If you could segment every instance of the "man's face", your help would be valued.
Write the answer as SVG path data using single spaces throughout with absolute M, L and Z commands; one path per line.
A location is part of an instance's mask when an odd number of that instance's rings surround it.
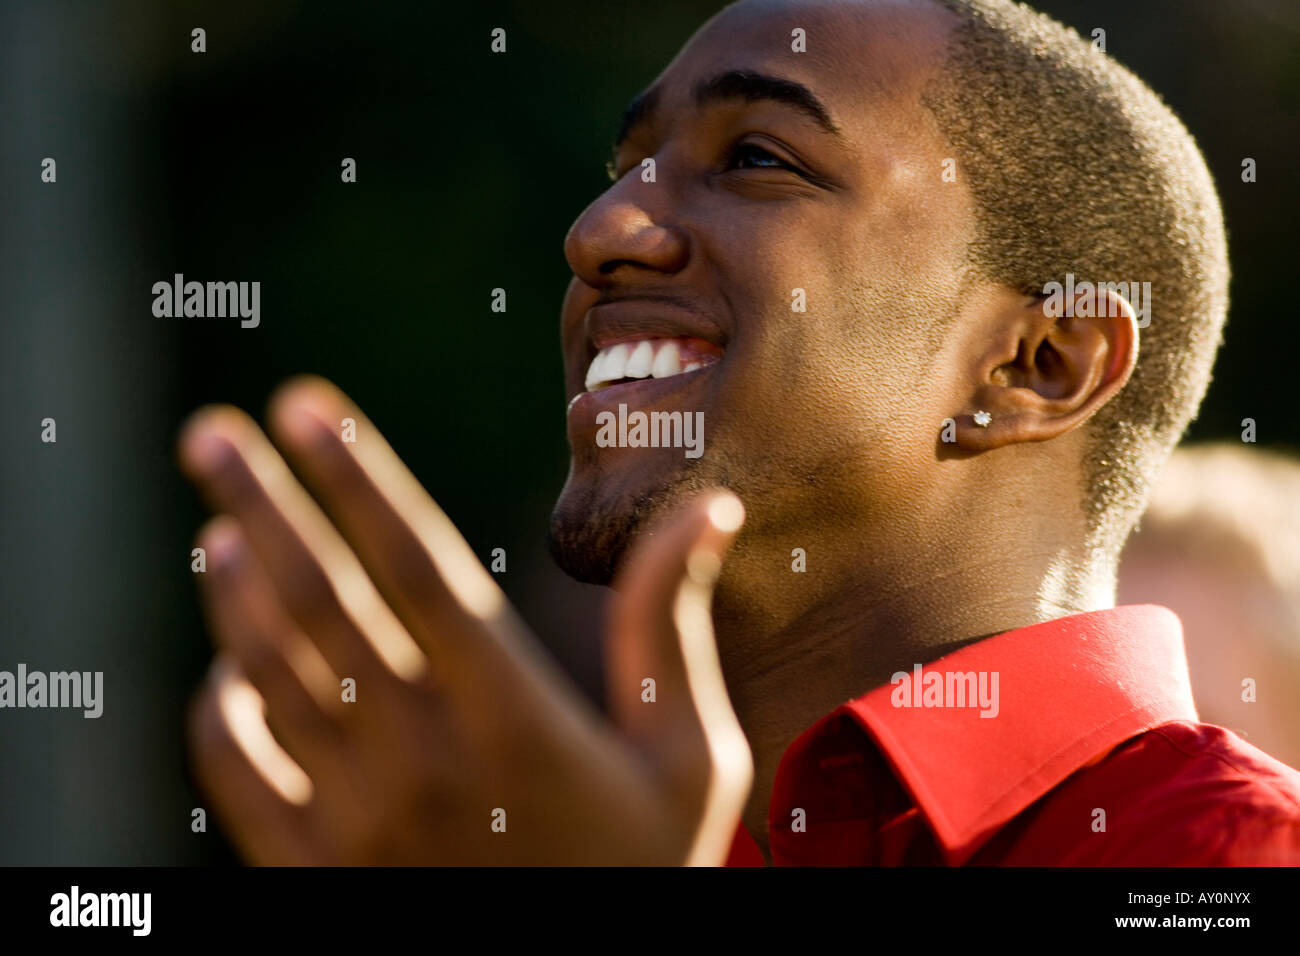
M 883 517 L 922 489 L 953 385 L 944 368 L 952 351 L 933 343 L 934 325 L 953 311 L 972 217 L 965 188 L 943 181 L 945 147 L 920 99 L 925 82 L 942 60 L 947 15 L 928 3 L 756 2 L 729 7 L 702 28 L 639 101 L 614 159 L 615 182 L 573 224 L 564 250 L 575 275 L 564 301 L 562 321 L 572 465 L 552 519 L 552 549 L 563 568 L 580 579 L 605 584 L 642 523 L 696 489 L 717 484 L 737 491 L 748 507 L 747 535 L 811 535 L 819 526 L 884 526 Z M 600 412 L 618 413 L 620 404 L 632 411 L 702 413 L 703 447 L 699 458 L 678 447 L 600 447 Z M 806 53 L 792 50 L 797 28 L 806 38 Z M 654 159 L 653 182 L 642 162 Z

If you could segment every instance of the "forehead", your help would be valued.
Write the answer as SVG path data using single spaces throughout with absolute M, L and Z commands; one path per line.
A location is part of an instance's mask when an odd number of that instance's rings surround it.
M 690 91 L 698 81 L 728 70 L 754 71 L 791 80 L 807 87 L 828 109 L 837 124 L 847 130 L 893 116 L 914 118 L 926 83 L 943 62 L 945 46 L 955 17 L 930 0 L 744 0 L 721 11 L 697 31 L 653 85 L 664 108 L 675 111 L 689 105 Z M 801 30 L 804 53 L 793 50 L 796 30 Z

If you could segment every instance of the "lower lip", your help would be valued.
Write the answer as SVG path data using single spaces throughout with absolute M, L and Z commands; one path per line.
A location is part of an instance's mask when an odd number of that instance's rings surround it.
M 570 403 L 567 414 L 571 424 L 576 417 L 579 421 L 591 421 L 594 428 L 594 416 L 602 411 L 616 412 L 620 403 L 631 409 L 650 409 L 661 408 L 672 395 L 697 383 L 718 363 L 714 362 L 695 370 L 664 378 L 649 378 L 606 387 L 595 391 L 582 391 Z

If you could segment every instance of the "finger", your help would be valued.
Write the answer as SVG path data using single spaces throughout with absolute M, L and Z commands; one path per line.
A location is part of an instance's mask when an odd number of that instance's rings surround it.
M 200 788 L 207 794 L 231 838 L 244 857 L 254 863 L 310 865 L 323 862 L 321 849 L 312 831 L 308 806 L 312 793 L 311 781 L 274 742 L 262 719 L 260 698 L 230 663 L 217 660 L 191 711 L 189 727 L 195 772 Z
M 731 705 L 715 645 L 711 617 L 712 592 L 725 552 L 744 519 L 744 510 L 738 498 L 728 492 L 705 492 L 678 510 L 657 530 L 644 536 L 630 555 L 616 584 L 611 610 L 608 660 L 610 708 L 618 725 L 652 755 L 655 764 L 683 802 L 708 805 L 710 839 L 721 842 L 716 858 L 723 856 L 752 781 L 752 757 Z M 655 703 L 644 700 L 645 679 L 654 679 Z M 704 858 L 711 859 L 712 849 L 704 850 Z
M 354 555 L 257 426 L 239 410 L 228 406 L 200 410 L 184 427 L 180 441 L 181 464 L 215 508 L 237 518 L 274 583 L 281 602 L 307 637 L 314 641 L 337 675 L 361 680 L 383 675 L 383 664 L 409 677 L 419 672 L 424 665 L 419 651 L 380 597 Z
M 268 720 L 286 751 L 312 775 L 333 770 L 341 757 L 343 705 L 339 693 L 340 683 L 316 648 L 301 633 L 279 603 L 267 574 L 251 551 L 235 519 L 221 515 L 204 527 L 198 539 L 208 558 L 201 590 L 206 614 L 218 646 L 227 651 L 265 703 Z
M 274 396 L 268 415 L 269 426 L 295 466 L 332 517 L 406 627 L 434 661 L 446 655 L 484 651 L 485 623 L 505 648 L 515 651 L 519 626 L 502 593 L 459 532 L 364 415 L 329 382 L 308 377 L 290 383 Z M 339 423 L 353 419 L 356 441 L 343 441 Z

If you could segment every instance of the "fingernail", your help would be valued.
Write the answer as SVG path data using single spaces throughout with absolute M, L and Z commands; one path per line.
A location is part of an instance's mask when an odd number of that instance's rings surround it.
M 210 430 L 200 427 L 189 431 L 184 440 L 184 457 L 194 469 L 205 472 L 214 471 L 227 459 L 230 449 L 229 442 Z
M 321 443 L 326 434 L 326 430 L 315 416 L 300 405 L 289 405 L 280 412 L 279 423 L 285 435 L 295 444 L 309 446 Z

